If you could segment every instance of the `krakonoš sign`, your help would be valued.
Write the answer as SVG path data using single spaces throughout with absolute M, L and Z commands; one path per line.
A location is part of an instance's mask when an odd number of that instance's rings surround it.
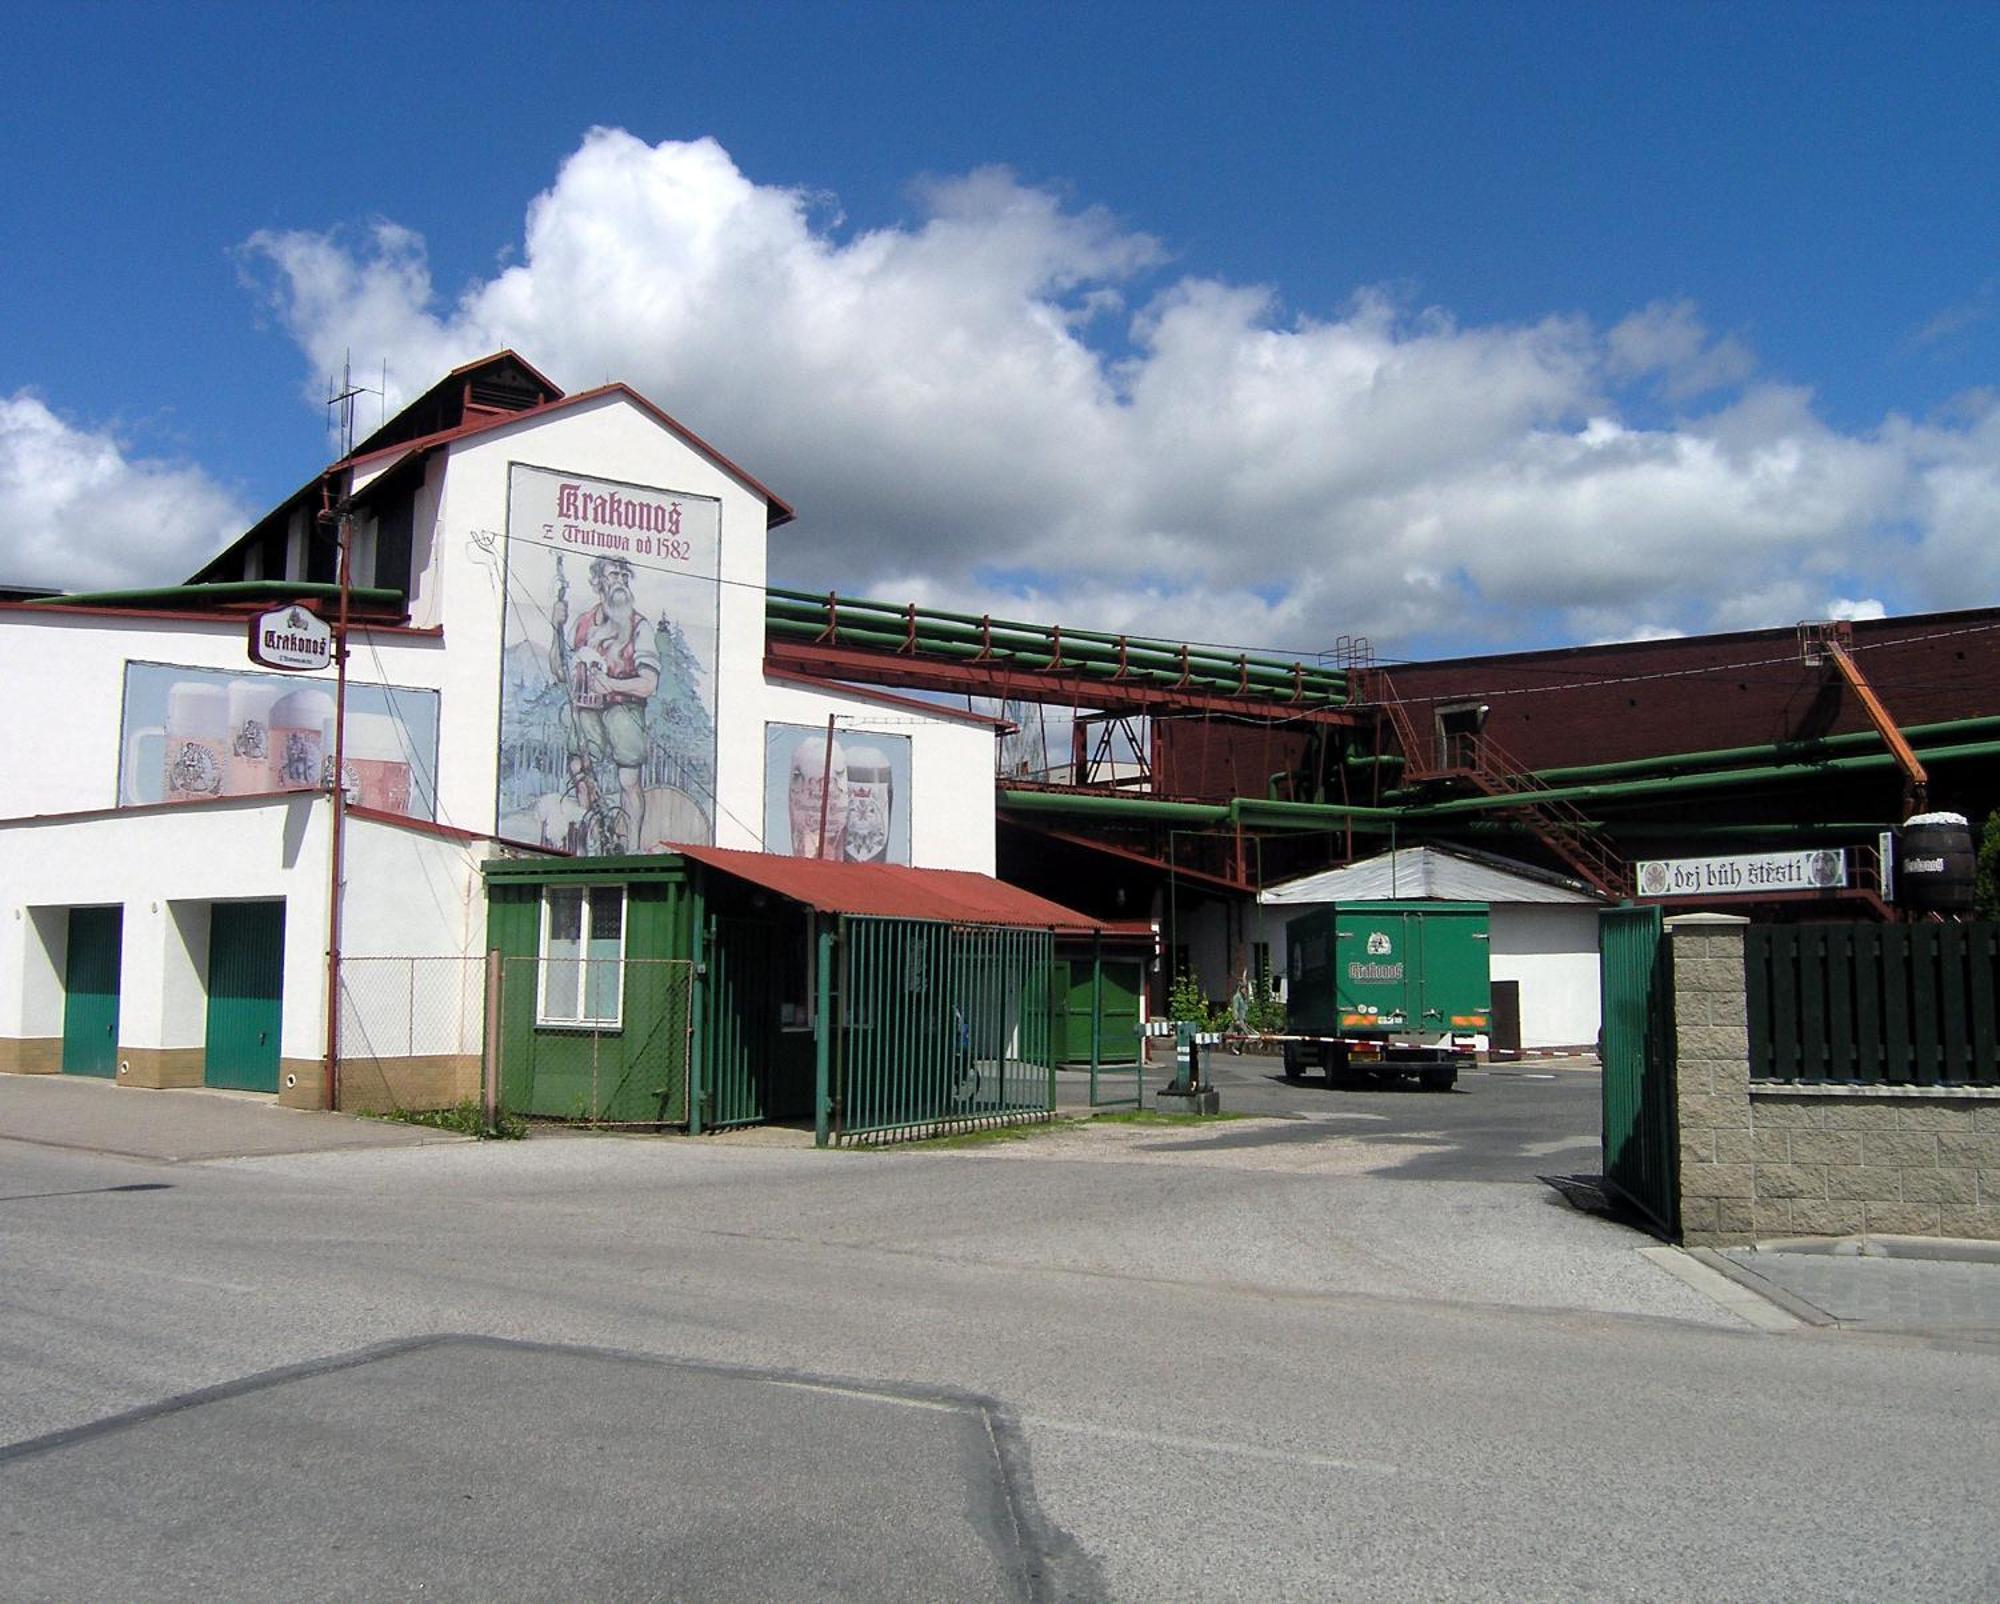
M 715 696 L 719 604 L 720 502 L 710 498 L 518 464 L 510 468 L 503 613 L 503 669 L 496 819 L 500 835 L 590 854 L 652 851 L 675 842 L 710 843 L 714 840 Z

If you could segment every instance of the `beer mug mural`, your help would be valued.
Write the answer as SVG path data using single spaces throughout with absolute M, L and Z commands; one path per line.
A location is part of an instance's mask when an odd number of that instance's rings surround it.
M 794 743 L 786 783 L 787 818 L 791 856 L 840 858 L 847 826 L 849 803 L 844 750 L 837 741 L 807 736 Z
M 871 745 L 850 748 L 847 755 L 847 827 L 841 850 L 846 861 L 882 863 L 889 862 L 889 845 L 894 821 L 895 789 L 893 766 L 887 754 L 878 747 Z
M 120 806 L 199 801 L 293 790 L 321 791 L 329 783 L 334 697 L 293 675 L 127 662 L 117 799 Z M 350 684 L 348 694 L 349 798 L 382 811 L 418 817 L 433 817 L 439 696 L 433 691 Z
M 909 864 L 911 858 L 908 807 L 911 739 L 857 729 L 828 734 L 827 728 L 773 723 L 766 726 L 765 851 L 857 863 Z

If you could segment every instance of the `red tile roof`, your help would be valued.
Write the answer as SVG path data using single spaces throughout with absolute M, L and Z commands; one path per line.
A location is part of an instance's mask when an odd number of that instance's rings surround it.
M 1104 928 L 1097 920 L 994 879 L 972 872 L 849 863 L 709 847 L 676 845 L 671 850 L 698 863 L 828 913 L 934 920 L 967 925 L 998 925 L 1086 933 Z

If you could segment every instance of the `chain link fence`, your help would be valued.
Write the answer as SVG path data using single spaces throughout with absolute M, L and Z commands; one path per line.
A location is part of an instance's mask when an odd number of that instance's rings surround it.
M 485 961 L 479 956 L 344 956 L 340 965 L 340 1076 L 342 1108 L 362 1112 L 444 1108 L 481 1096 L 485 1000 Z

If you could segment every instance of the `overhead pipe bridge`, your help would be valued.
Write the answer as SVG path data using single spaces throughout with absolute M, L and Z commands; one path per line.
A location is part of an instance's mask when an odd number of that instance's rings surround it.
M 1036 702 L 1124 715 L 1165 716 L 1211 714 L 1362 729 L 1373 719 L 1348 705 L 1347 675 L 1340 669 L 1267 654 L 1008 620 L 818 593 L 771 589 L 766 591 L 766 661 L 768 667 L 822 678 Z

